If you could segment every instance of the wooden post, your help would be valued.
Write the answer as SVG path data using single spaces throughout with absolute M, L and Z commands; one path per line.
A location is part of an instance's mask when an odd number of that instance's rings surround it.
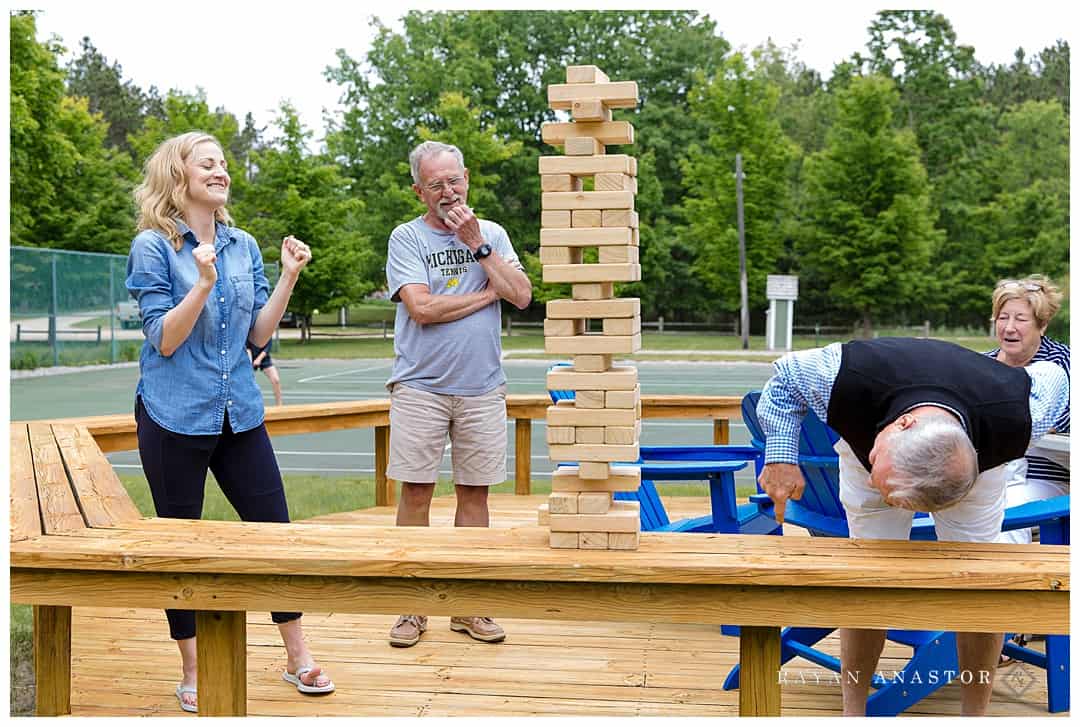
M 375 492 L 376 506 L 387 506 L 396 504 L 396 491 L 395 482 L 387 478 L 387 471 L 389 456 L 390 426 L 375 426 Z
M 517 418 L 515 426 L 515 495 L 529 495 L 531 491 L 531 418 Z
M 246 716 L 247 691 L 246 686 L 246 611 L 196 611 L 197 652 L 198 668 L 198 703 L 200 716 Z
M 780 627 L 753 627 L 741 626 L 740 631 L 740 667 L 739 712 L 740 716 L 768 716 L 779 717 L 781 713 L 781 692 L 778 671 L 780 664 Z
M 713 443 L 716 445 L 725 445 L 730 443 L 730 434 L 729 421 L 726 419 L 714 419 L 713 424 Z
M 63 606 L 33 606 L 33 643 L 36 688 L 35 695 L 37 716 L 52 716 L 71 715 L 71 630 L 72 608 Z

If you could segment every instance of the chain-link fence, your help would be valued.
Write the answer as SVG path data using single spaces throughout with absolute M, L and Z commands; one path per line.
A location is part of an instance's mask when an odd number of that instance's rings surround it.
M 40 248 L 12 247 L 10 258 L 10 358 L 12 370 L 53 366 L 99 364 L 138 360 L 143 338 L 139 308 L 125 288 L 126 256 Z M 277 264 L 268 264 L 265 269 L 272 285 L 277 277 Z

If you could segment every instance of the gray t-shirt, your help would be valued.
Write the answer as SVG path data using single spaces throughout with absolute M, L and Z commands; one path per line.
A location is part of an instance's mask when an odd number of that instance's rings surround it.
M 432 295 L 460 295 L 482 291 L 488 281 L 487 274 L 466 245 L 458 240 L 455 233 L 436 231 L 419 217 L 395 228 L 389 237 L 386 272 L 391 299 L 397 302 L 394 343 L 395 360 L 387 388 L 398 382 L 414 388 L 445 395 L 474 396 L 490 392 L 506 381 L 501 365 L 501 304 L 497 301 L 465 317 L 445 323 L 422 325 L 412 319 L 398 292 L 405 284 L 425 284 Z M 495 222 L 479 220 L 481 234 L 492 249 L 512 266 L 523 269 L 505 230 Z

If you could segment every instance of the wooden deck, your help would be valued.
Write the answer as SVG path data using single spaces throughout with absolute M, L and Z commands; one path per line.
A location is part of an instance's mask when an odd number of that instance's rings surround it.
M 280 679 L 285 657 L 279 636 L 266 613 L 248 614 L 248 714 L 262 716 L 336 715 L 341 716 L 515 716 L 548 715 L 613 716 L 737 716 L 739 694 L 719 688 L 730 667 L 738 660 L 738 640 L 721 635 L 715 626 L 630 623 L 625 624 L 499 619 L 509 635 L 505 643 L 491 646 L 450 631 L 445 617 L 432 619 L 421 643 L 407 650 L 390 647 L 385 638 L 393 619 L 383 616 L 307 613 L 304 627 L 313 652 L 339 686 L 334 695 L 305 697 Z M 72 715 L 181 715 L 173 691 L 179 676 L 179 659 L 160 611 L 75 608 L 73 620 Z M 787 665 L 783 690 L 783 715 L 838 715 L 841 692 L 831 673 L 798 659 Z M 1044 672 L 1023 664 L 999 671 L 990 714 L 1001 716 L 1047 716 Z M 532 523 L 543 496 L 492 495 L 492 527 Z M 958 715 L 959 687 L 945 686 L 908 713 L 915 715 Z M 370 525 L 393 524 L 394 508 L 383 507 L 316 518 L 321 522 L 346 521 Z M 698 515 L 708 510 L 707 498 L 668 498 L 671 517 Z M 453 524 L 453 498 L 438 498 L 432 506 L 432 525 Z M 885 672 L 902 667 L 907 651 L 890 645 L 880 667 Z M 824 648 L 837 654 L 838 642 L 831 636 Z

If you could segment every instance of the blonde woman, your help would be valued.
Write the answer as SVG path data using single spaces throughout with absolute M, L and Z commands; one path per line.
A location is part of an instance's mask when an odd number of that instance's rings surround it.
M 1050 361 L 1060 366 L 1068 378 L 1070 369 L 1070 350 L 1068 346 L 1046 336 L 1047 327 L 1061 307 L 1062 293 L 1051 280 L 1041 275 L 1033 275 L 1019 280 L 1001 280 L 995 288 L 992 298 L 992 314 L 998 346 L 986 354 L 1009 366 L 1022 367 L 1037 361 Z M 1046 450 L 1035 442 L 1023 459 L 1015 460 L 1008 465 L 1006 503 L 1008 507 L 1069 493 L 1069 469 L 1067 455 Z M 1000 541 L 1028 543 L 1032 541 L 1032 530 L 1028 528 L 1002 532 Z M 1053 429 L 1058 433 L 1068 433 L 1070 420 L 1068 405 Z
M 138 231 L 129 252 L 126 286 L 140 307 L 145 338 L 140 357 L 140 377 L 136 392 L 136 421 L 140 456 L 158 517 L 200 519 L 208 468 L 243 521 L 288 522 L 289 516 L 281 477 L 263 420 L 263 404 L 245 344 L 265 346 L 283 314 L 299 274 L 312 257 L 308 245 L 290 235 L 282 243 L 280 280 L 271 294 L 258 245 L 251 235 L 233 226 L 226 207 L 231 183 L 222 147 L 213 136 L 194 131 L 164 141 L 146 162 L 143 183 L 134 191 L 139 210 Z M 288 654 L 283 678 L 303 693 L 333 692 L 333 682 L 316 666 L 304 640 L 299 613 L 273 613 Z M 170 634 L 177 641 L 182 660 L 182 680 L 175 690 L 181 708 L 189 712 L 197 712 L 195 619 L 193 611 L 167 610 Z

